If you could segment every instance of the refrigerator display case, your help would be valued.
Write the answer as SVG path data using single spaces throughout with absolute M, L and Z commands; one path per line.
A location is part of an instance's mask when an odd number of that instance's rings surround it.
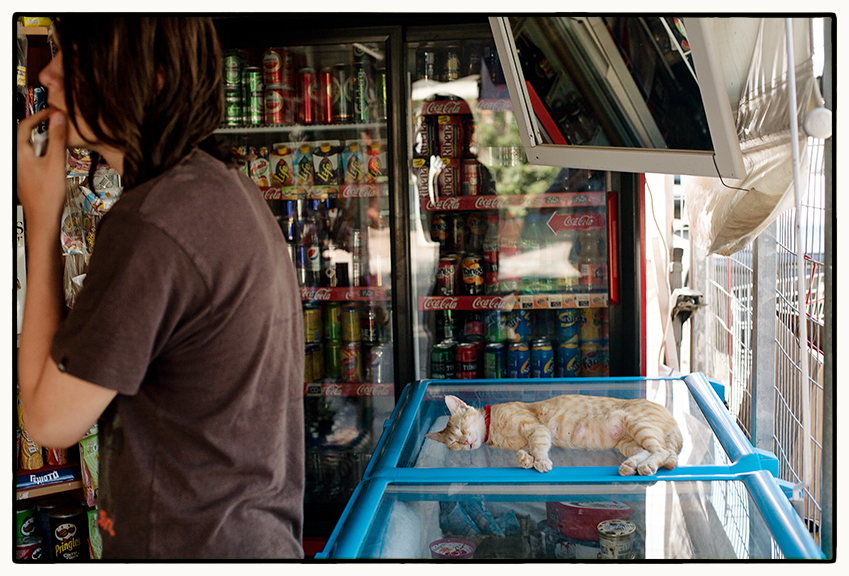
M 729 97 L 734 85 L 724 77 L 711 18 L 627 16 L 519 16 L 489 18 L 499 50 L 504 56 L 504 69 L 519 122 L 523 143 L 533 163 L 638 172 L 648 172 L 741 178 L 746 174 Z
M 482 35 L 423 34 L 422 40 L 410 41 L 405 46 L 409 85 L 407 113 L 413 349 L 413 379 L 603 377 L 612 374 L 640 374 L 640 362 L 616 349 L 633 339 L 638 313 L 631 324 L 620 315 L 611 322 L 611 307 L 620 304 L 624 292 L 630 305 L 639 289 L 635 284 L 620 286 L 620 198 L 633 202 L 629 187 L 609 172 L 530 165 L 525 154 L 499 55 L 490 30 L 484 27 Z M 633 264 L 637 250 L 631 241 L 627 260 Z
M 358 38 L 298 44 L 279 41 L 292 35 L 245 39 L 232 32 L 244 32 L 244 20 L 235 24 L 219 21 L 225 46 L 224 63 L 226 115 L 217 135 L 237 153 L 241 170 L 257 183 L 285 235 L 298 278 L 304 315 L 305 345 L 304 403 L 306 451 L 305 536 L 327 534 L 362 476 L 383 424 L 395 405 L 393 358 L 392 260 L 390 251 L 386 58 L 386 42 Z
M 691 560 L 807 558 L 822 559 L 822 553 L 789 502 L 789 487 L 777 479 L 777 457 L 753 448 L 730 418 L 721 401 L 722 387 L 698 373 L 679 378 L 573 379 L 540 380 L 530 384 L 521 380 L 421 381 L 408 385 L 387 425 L 371 464 L 319 558 L 389 558 L 560 559 L 581 561 L 603 559 Z M 563 394 L 585 394 L 625 398 L 647 398 L 669 408 L 685 437 L 678 467 L 648 476 L 619 476 L 617 467 L 625 459 L 616 451 L 552 450 L 553 471 L 546 473 L 516 467 L 514 452 L 484 446 L 474 451 L 452 451 L 423 435 L 444 428 L 448 412 L 443 398 L 450 393 L 476 407 L 510 401 L 535 401 Z

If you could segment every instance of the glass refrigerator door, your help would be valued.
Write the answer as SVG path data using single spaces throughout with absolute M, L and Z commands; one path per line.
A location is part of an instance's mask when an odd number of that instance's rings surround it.
M 360 478 L 394 404 L 388 190 L 386 151 L 385 45 L 381 44 L 344 44 L 232 49 L 225 54 L 227 116 L 218 132 L 241 156 L 241 169 L 258 184 L 286 237 L 298 275 L 304 312 L 306 365 L 304 383 L 306 438 L 306 505 L 337 506 L 337 517 Z M 308 523 L 316 517 L 308 514 Z
M 607 246 L 614 246 L 616 194 L 609 191 L 608 173 L 531 165 L 527 162 L 498 55 L 492 39 L 407 44 L 407 66 L 410 74 L 409 135 L 413 291 L 417 312 L 414 323 L 416 378 L 509 378 L 594 377 L 609 375 L 609 344 L 607 306 L 618 297 L 617 265 Z

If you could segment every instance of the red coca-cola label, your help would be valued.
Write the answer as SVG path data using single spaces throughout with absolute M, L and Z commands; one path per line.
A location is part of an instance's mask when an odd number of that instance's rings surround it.
M 482 295 L 478 296 L 461 296 L 447 297 L 437 296 L 419 297 L 419 306 L 420 310 L 500 310 L 505 308 L 507 304 L 505 297 L 499 296 L 489 296 Z
M 383 196 L 385 196 L 385 187 L 378 184 L 344 184 L 339 187 L 339 197 L 344 198 L 373 198 Z
M 487 195 L 453 198 L 432 200 L 428 198 L 422 197 L 422 209 L 428 211 L 461 210 L 491 210 L 502 209 L 513 206 L 561 208 L 604 205 L 605 199 L 605 192 L 592 192 L 584 194 L 564 193 L 555 193 L 535 195 Z M 604 215 L 596 214 L 595 216 L 600 216 L 603 221 Z
M 472 114 L 471 109 L 465 101 L 460 99 L 450 100 L 427 101 L 422 104 L 421 115 L 453 115 Z
M 512 101 L 508 98 L 494 98 L 490 99 L 481 99 L 477 101 L 477 106 L 478 110 L 489 110 L 499 112 L 512 111 Z
M 263 198 L 268 201 L 282 200 L 282 192 L 281 188 L 277 187 L 270 187 L 268 188 L 262 188 Z
M 304 395 L 312 397 L 320 396 L 331 397 L 386 397 L 395 395 L 391 384 L 385 383 L 333 383 L 311 384 L 305 386 Z
M 566 230 L 604 230 L 606 226 L 605 215 L 596 213 L 586 214 L 577 214 L 571 213 L 563 214 L 556 212 L 551 215 L 548 221 L 549 228 L 556 234 L 561 231 Z
M 420 308 L 425 311 L 432 310 L 457 310 L 459 301 L 458 297 L 420 297 Z

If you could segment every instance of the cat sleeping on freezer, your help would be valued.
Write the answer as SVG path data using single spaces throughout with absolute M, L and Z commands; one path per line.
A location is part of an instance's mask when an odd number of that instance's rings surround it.
M 676 422 L 665 407 L 645 399 L 620 399 L 600 396 L 564 395 L 533 403 L 511 402 L 486 406 L 484 410 L 473 408 L 455 396 L 447 395 L 445 401 L 450 413 L 448 422 L 443 431 L 425 434 L 427 438 L 443 443 L 451 450 L 472 450 L 484 445 L 517 451 L 517 464 L 523 468 L 534 468 L 540 472 L 549 472 L 553 467 L 548 453 L 552 446 L 567 449 L 606 450 L 616 448 L 627 458 L 619 467 L 619 475 L 653 475 L 660 466 L 671 470 L 677 466 L 679 453 L 682 447 L 682 436 Z

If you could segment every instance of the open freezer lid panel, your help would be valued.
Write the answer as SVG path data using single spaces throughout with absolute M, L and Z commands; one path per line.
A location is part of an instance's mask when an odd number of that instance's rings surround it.
M 662 17 L 556 17 L 498 17 L 490 21 L 528 160 L 536 164 L 630 172 L 648 172 L 740 178 L 746 174 L 726 86 L 714 46 L 713 24 L 710 19 Z

